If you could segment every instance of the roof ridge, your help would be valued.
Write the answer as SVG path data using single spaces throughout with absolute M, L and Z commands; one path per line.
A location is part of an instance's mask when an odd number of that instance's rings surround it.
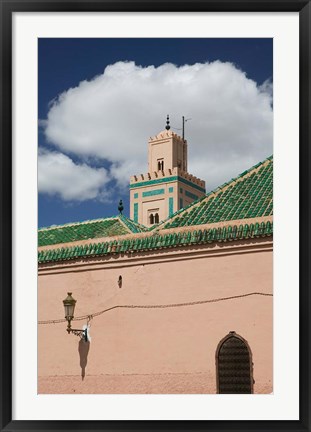
M 215 192 L 221 190 L 226 186 L 228 186 L 231 184 L 235 184 L 236 181 L 243 178 L 244 177 L 252 171 L 259 170 L 259 168 L 263 166 L 264 164 L 273 159 L 273 155 L 272 155 L 262 160 L 264 161 L 259 162 L 248 169 L 244 171 L 235 177 L 219 186 L 208 194 L 208 195 L 213 192 Z
M 110 217 L 94 219 L 82 221 L 73 222 L 69 222 L 61 225 L 53 225 L 46 227 L 42 227 L 38 228 L 38 231 L 50 230 L 55 229 L 60 229 L 60 228 L 72 226 L 85 224 L 88 223 L 93 223 L 105 220 L 116 219 L 119 217 L 117 216 L 110 216 Z
M 140 231 L 137 232 L 145 232 L 147 229 L 148 228 L 143 225 L 122 214 L 121 214 L 117 216 L 121 223 L 127 228 L 132 232 L 130 233 L 135 233 L 138 231 L 133 231 L 129 225 L 132 225 Z
M 239 181 L 242 181 L 243 178 L 251 172 L 255 172 L 259 170 L 263 166 L 273 159 L 273 154 L 263 160 L 259 162 L 230 180 L 224 183 L 216 188 L 212 190 L 202 197 L 194 201 L 187 206 L 177 211 L 168 217 L 156 226 L 149 228 L 149 231 L 152 231 L 153 229 L 158 230 L 163 229 L 163 225 L 169 221 L 173 221 L 175 217 L 179 216 L 182 213 L 197 205 L 208 198 L 211 198 L 212 196 L 224 191 L 226 187 L 227 188 L 234 185 Z

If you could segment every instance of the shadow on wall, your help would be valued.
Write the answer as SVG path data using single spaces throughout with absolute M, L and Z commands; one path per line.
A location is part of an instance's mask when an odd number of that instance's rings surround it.
M 85 375 L 85 371 L 87 363 L 87 359 L 89 351 L 90 346 L 90 342 L 83 339 L 81 339 L 79 343 L 78 348 L 80 359 L 81 374 L 82 380 L 84 379 Z

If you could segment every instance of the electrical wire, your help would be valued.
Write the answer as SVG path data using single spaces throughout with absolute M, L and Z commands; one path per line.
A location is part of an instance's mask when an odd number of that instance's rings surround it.
M 201 304 L 212 303 L 247 297 L 255 295 L 264 296 L 273 296 L 273 294 L 267 293 L 254 292 L 250 293 L 239 295 L 206 300 L 196 301 L 181 303 L 174 303 L 162 305 L 115 305 L 98 312 L 74 318 L 73 321 L 89 320 L 101 315 L 107 312 L 118 308 L 137 309 L 151 309 L 172 308 L 177 307 L 192 306 Z M 65 319 L 60 319 L 56 320 L 52 320 L 38 321 L 38 324 L 54 324 L 66 322 L 68 321 Z

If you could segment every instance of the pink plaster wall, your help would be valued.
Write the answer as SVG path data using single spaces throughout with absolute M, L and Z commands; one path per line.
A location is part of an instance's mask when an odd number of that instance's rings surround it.
M 254 393 L 272 393 L 272 297 L 254 295 L 246 297 L 199 305 L 153 309 L 115 308 L 91 320 L 91 344 L 79 342 L 79 338 L 66 333 L 66 323 L 38 325 L 38 369 L 40 393 L 211 393 L 216 392 L 215 353 L 218 342 L 232 329 L 248 341 L 253 354 L 255 386 Z M 184 254 L 165 250 L 151 256 L 146 253 L 131 258 L 112 256 L 98 260 L 94 263 L 88 261 L 60 266 L 51 265 L 39 268 L 39 287 L 38 292 L 39 320 L 62 319 L 64 315 L 62 301 L 70 290 L 77 301 L 75 316 L 90 314 L 117 305 L 164 305 L 242 295 L 253 292 L 272 293 L 272 242 L 261 240 L 248 246 L 244 244 L 217 248 L 208 245 Z M 81 328 L 85 321 L 73 321 L 73 327 Z M 120 274 L 123 279 L 121 288 L 116 284 Z M 85 369 L 85 378 L 81 377 L 82 365 Z

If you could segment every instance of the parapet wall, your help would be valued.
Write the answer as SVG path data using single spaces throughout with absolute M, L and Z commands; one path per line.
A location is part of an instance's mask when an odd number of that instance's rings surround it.
M 187 140 L 182 139 L 182 137 L 170 130 L 168 131 L 167 132 L 166 130 L 161 132 L 155 136 L 149 138 L 149 142 L 161 141 L 164 139 L 173 138 L 186 144 L 187 144 Z
M 205 189 L 205 181 L 202 180 L 193 175 L 186 172 L 176 167 L 172 169 L 168 169 L 160 171 L 149 172 L 144 174 L 140 174 L 134 175 L 130 177 L 130 185 L 134 185 L 136 183 L 147 182 L 151 180 L 158 180 L 162 178 L 177 176 L 181 177 Z

